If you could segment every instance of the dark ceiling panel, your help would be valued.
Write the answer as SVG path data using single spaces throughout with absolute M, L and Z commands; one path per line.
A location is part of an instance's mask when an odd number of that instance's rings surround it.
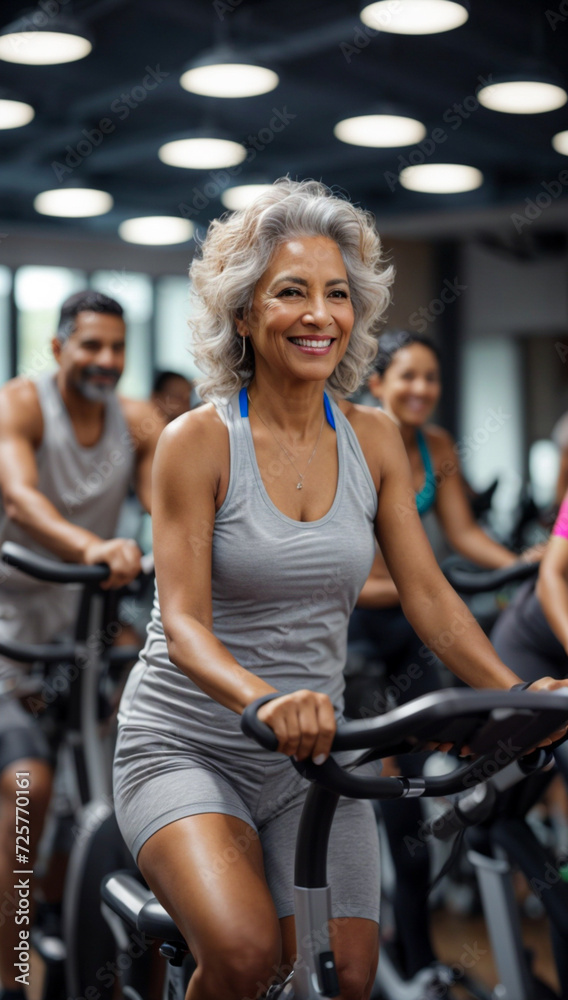
M 406 37 L 366 32 L 358 16 L 359 4 L 350 0 L 92 0 L 77 0 L 60 8 L 85 20 L 95 38 L 95 49 L 85 60 L 58 67 L 26 67 L 0 62 L 0 85 L 17 92 L 36 107 L 36 119 L 24 128 L 0 132 L 0 217 L 15 226 L 37 224 L 58 231 L 115 235 L 119 221 L 135 214 L 188 214 L 201 226 L 223 210 L 218 195 L 203 196 L 224 184 L 222 171 L 188 171 L 163 165 L 156 156 L 160 144 L 209 123 L 258 150 L 253 162 L 245 164 L 228 183 L 273 179 L 287 173 L 299 178 L 313 176 L 340 188 L 385 219 L 400 219 L 415 213 L 497 208 L 534 195 L 568 166 L 568 159 L 553 151 L 550 139 L 555 132 L 568 128 L 568 107 L 544 115 L 502 115 L 477 106 L 475 94 L 481 79 L 515 67 L 530 58 L 544 59 L 564 77 L 568 47 L 568 17 L 554 18 L 556 0 L 472 0 L 470 21 L 460 29 L 434 36 Z M 179 87 L 179 75 L 191 59 L 222 41 L 277 69 L 282 80 L 275 92 L 256 98 L 221 101 L 189 94 Z M 429 137 L 436 128 L 444 141 L 388 151 L 342 145 L 333 135 L 333 126 L 341 117 L 372 112 L 384 101 L 398 104 L 425 123 Z M 428 196 L 405 191 L 396 179 L 400 168 L 420 155 L 479 166 L 487 178 L 479 191 L 457 196 Z M 109 215 L 91 220 L 55 220 L 39 217 L 32 207 L 36 192 L 68 181 L 106 188 L 116 201 Z M 0 26 L 25 13 L 57 8 L 57 0 L 30 8 L 29 1 L 2 0 Z M 266 138 L 275 109 L 288 120 L 284 128 Z M 100 133 L 103 119 L 112 125 L 107 134 Z

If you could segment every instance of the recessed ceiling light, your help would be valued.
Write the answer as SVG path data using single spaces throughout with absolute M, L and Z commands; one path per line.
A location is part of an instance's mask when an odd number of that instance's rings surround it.
M 120 237 L 127 242 L 148 245 L 165 245 L 181 243 L 190 240 L 194 232 L 194 225 L 188 220 L 172 216 L 150 216 L 133 218 L 124 221 L 119 225 L 118 230 Z
M 379 31 L 412 35 L 432 34 L 451 30 L 460 26 L 468 20 L 469 15 L 466 5 L 456 0 L 378 0 L 362 8 L 360 16 L 366 25 Z
M 261 66 L 238 62 L 218 62 L 211 64 L 196 66 L 184 72 L 180 79 L 181 86 L 188 91 L 207 96 L 226 98 L 239 98 L 260 95 L 272 90 L 279 84 L 279 76 L 272 70 Z
M 243 209 L 247 207 L 251 204 L 263 193 L 271 188 L 272 184 L 259 184 L 248 184 L 231 187 L 223 191 L 221 195 L 221 201 L 226 208 L 233 211 Z
M 512 114 L 530 114 L 541 113 L 554 110 L 563 106 L 568 99 L 566 91 L 558 84 L 542 79 L 511 79 L 498 80 L 480 89 L 477 94 L 480 103 L 489 109 Z
M 27 103 L 16 100 L 6 99 L 0 99 L 0 129 L 8 129 L 21 127 L 27 124 L 34 118 L 35 114 L 34 108 Z
M 337 123 L 334 128 L 334 135 L 343 142 L 360 146 L 382 148 L 410 145 L 422 140 L 426 134 L 426 128 L 420 121 L 408 117 L 386 114 L 374 114 L 348 118 Z
M 63 188 L 48 190 L 38 194 L 34 200 L 34 207 L 37 212 L 44 215 L 74 218 L 90 217 L 105 214 L 113 207 L 113 197 L 108 193 L 100 190 L 85 188 Z
M 189 138 L 169 142 L 160 147 L 158 154 L 161 161 L 169 165 L 190 169 L 207 169 L 227 167 L 239 164 L 246 158 L 247 150 L 239 143 L 230 140 L 214 138 Z
M 556 151 L 564 155 L 568 155 L 568 129 L 555 134 L 552 140 L 552 145 Z
M 88 55 L 92 49 L 92 41 L 85 30 L 73 20 L 59 16 L 55 19 L 40 11 L 22 18 L 3 28 L 0 32 L 0 59 L 8 62 L 31 65 L 52 65 L 76 61 Z
M 443 164 L 425 164 L 407 167 L 402 170 L 399 176 L 402 186 L 410 190 L 429 193 L 457 193 L 477 189 L 483 182 L 483 174 L 476 167 L 460 164 L 441 163 Z

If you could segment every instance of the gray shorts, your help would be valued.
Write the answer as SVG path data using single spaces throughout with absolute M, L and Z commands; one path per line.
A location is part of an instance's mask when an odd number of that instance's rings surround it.
M 17 761 L 30 758 L 43 760 L 55 767 L 55 751 L 43 730 L 42 725 L 43 719 L 34 717 L 31 713 L 25 710 L 18 700 L 5 695 L 0 695 L 0 772 Z
M 179 819 L 193 815 L 214 812 L 239 817 L 250 827 L 250 833 L 233 839 L 221 854 L 210 859 L 211 878 L 221 877 L 227 866 L 246 850 L 250 841 L 259 837 L 262 846 L 266 878 L 279 918 L 293 914 L 293 875 L 296 832 L 308 784 L 295 770 L 289 760 L 278 754 L 269 765 L 249 757 L 226 756 L 209 747 L 202 748 L 171 735 L 125 725 L 120 731 L 115 754 L 114 787 L 116 814 L 123 837 L 135 859 L 146 840 L 163 827 Z M 332 827 L 328 856 L 328 878 L 332 892 L 333 917 L 359 917 L 379 921 L 380 877 L 378 835 L 373 808 L 369 802 L 341 798 Z

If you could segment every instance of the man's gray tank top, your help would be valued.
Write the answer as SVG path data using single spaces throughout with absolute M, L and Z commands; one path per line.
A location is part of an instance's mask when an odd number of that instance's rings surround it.
M 78 443 L 69 414 L 60 394 L 54 375 L 50 374 L 35 382 L 43 418 L 43 434 L 41 443 L 35 455 L 38 473 L 37 489 L 52 503 L 63 517 L 106 540 L 114 537 L 120 509 L 132 480 L 135 460 L 135 450 L 128 426 L 116 395 L 110 395 L 105 405 L 104 427 L 99 441 L 91 447 L 83 447 Z M 34 551 L 54 558 L 53 554 L 7 518 L 0 496 L 0 544 L 9 540 L 21 544 Z M 3 565 L 0 577 L 0 601 L 5 591 L 25 591 L 45 589 L 46 584 Z
M 348 619 L 375 559 L 374 523 L 378 494 L 354 431 L 335 402 L 328 406 L 328 419 L 336 426 L 339 470 L 335 500 L 325 516 L 315 521 L 300 522 L 287 517 L 271 501 L 260 478 L 244 395 L 216 407 L 228 429 L 230 446 L 230 478 L 227 495 L 215 518 L 212 549 L 213 632 L 240 664 L 283 693 L 305 688 L 328 694 L 337 712 L 342 712 Z M 169 660 L 158 600 L 156 596 L 145 647 L 127 683 L 120 706 L 119 723 L 124 726 L 169 733 L 197 748 L 213 746 L 246 756 L 264 754 L 267 761 L 275 758 L 267 751 L 262 751 L 241 733 L 238 715 L 210 698 Z

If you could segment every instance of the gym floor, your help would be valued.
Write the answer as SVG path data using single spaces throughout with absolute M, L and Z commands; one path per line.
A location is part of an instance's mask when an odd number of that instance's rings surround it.
M 462 956 L 469 965 L 467 971 L 490 988 L 494 987 L 497 981 L 496 970 L 488 944 L 483 917 L 463 917 L 444 910 L 434 913 L 433 920 L 434 941 L 440 959 L 448 964 L 457 963 Z M 533 919 L 523 918 L 523 931 L 525 940 L 534 957 L 534 970 L 539 977 L 553 988 L 558 988 L 545 918 Z M 41 992 L 43 976 L 43 966 L 41 960 L 32 953 L 32 964 L 30 980 L 29 1000 L 41 1000 Z
M 440 960 L 450 965 L 454 963 L 458 964 L 462 955 L 467 968 L 466 972 L 492 989 L 497 983 L 497 972 L 489 946 L 483 917 L 466 917 L 457 915 L 445 910 L 436 912 L 433 916 L 433 940 Z M 522 921 L 523 937 L 527 947 L 533 954 L 533 969 L 536 975 L 554 989 L 558 989 L 558 982 L 556 976 L 548 932 L 548 926 L 546 917 L 534 919 L 524 917 Z

